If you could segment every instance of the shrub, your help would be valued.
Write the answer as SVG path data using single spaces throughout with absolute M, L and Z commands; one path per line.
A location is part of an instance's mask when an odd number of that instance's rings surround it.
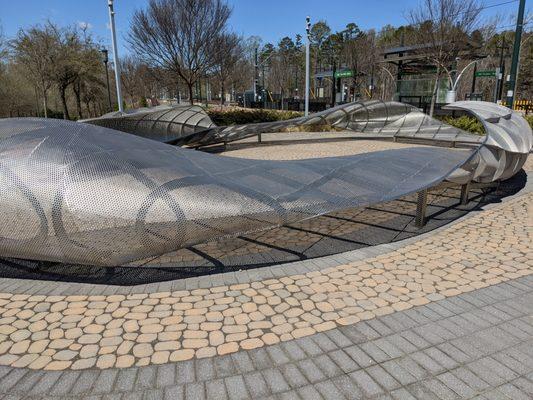
M 299 112 L 257 109 L 246 110 L 242 109 L 234 109 L 224 110 L 208 109 L 207 112 L 210 117 L 216 125 L 220 126 L 237 125 L 254 123 L 280 121 L 301 117 L 303 114 Z
M 528 122 L 531 128 L 533 129 L 533 115 L 526 115 L 525 118 Z
M 442 121 L 450 125 L 463 130 L 467 132 L 479 135 L 484 135 L 485 131 L 482 124 L 476 118 L 468 116 L 462 116 L 458 118 L 454 118 L 449 116 L 446 116 L 441 118 Z

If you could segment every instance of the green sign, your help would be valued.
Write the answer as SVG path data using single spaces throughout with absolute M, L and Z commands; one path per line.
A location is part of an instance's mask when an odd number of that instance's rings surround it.
M 496 70 L 480 70 L 482 71 L 477 71 L 475 74 L 476 77 L 496 77 Z
M 353 71 L 349 70 L 345 70 L 343 71 L 339 71 L 335 72 L 335 78 L 344 78 L 353 77 Z

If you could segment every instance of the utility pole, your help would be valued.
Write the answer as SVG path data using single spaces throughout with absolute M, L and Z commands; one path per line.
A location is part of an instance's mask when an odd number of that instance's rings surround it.
M 108 56 L 108 50 L 104 48 L 101 51 L 103 55 L 104 59 L 103 60 L 105 66 L 106 76 L 107 88 L 108 96 L 109 108 L 109 112 L 113 111 L 112 110 L 112 103 L 111 96 L 109 79 L 108 66 L 109 59 Z
M 513 108 L 516 92 L 517 77 L 520 57 L 521 40 L 523 28 L 523 23 L 525 7 L 525 0 L 520 0 L 515 33 L 513 53 L 510 73 L 509 80 L 509 85 L 507 95 L 507 106 L 512 109 Z
M 253 91 L 253 102 L 257 102 L 257 96 L 258 76 L 258 49 L 256 46 L 255 50 L 254 61 L 254 72 Z
M 370 89 L 370 99 L 374 98 L 373 97 L 374 91 L 374 64 L 372 64 L 371 69 Z M 355 98 L 355 94 L 354 92 L 354 96 Z
M 474 66 L 472 78 L 472 82 L 470 99 L 471 101 L 472 99 L 476 89 L 476 79 L 477 67 L 477 63 L 475 63 Z
M 334 107 L 336 102 L 336 97 L 337 87 L 336 80 L 337 82 L 336 73 L 336 61 L 334 57 L 333 56 L 332 67 L 333 65 L 332 72 L 332 77 L 331 96 L 331 107 Z
M 497 85 L 497 90 L 496 97 L 497 95 L 497 100 L 501 100 L 503 92 L 503 80 L 505 76 L 505 53 L 504 53 L 507 48 L 504 35 L 502 32 L 502 40 L 501 47 L 497 48 L 500 49 L 500 58 L 499 63 L 500 75 L 498 76 Z
M 310 18 L 308 15 L 306 18 L 306 59 L 305 57 L 306 63 L 305 94 L 305 111 L 304 115 L 308 117 L 309 111 L 309 93 L 310 87 L 309 89 L 310 83 L 310 33 L 311 27 Z
M 112 36 L 112 46 L 113 50 L 114 64 L 116 84 L 118 105 L 119 112 L 123 112 L 123 103 L 121 89 L 120 69 L 119 62 L 117 46 L 116 41 L 115 14 L 113 4 L 113 0 L 108 0 L 109 13 L 110 19 L 110 25 Z
M 262 64 L 262 88 L 263 104 L 263 108 L 266 108 L 267 99 L 266 96 L 267 93 L 265 85 L 265 65 L 266 59 Z

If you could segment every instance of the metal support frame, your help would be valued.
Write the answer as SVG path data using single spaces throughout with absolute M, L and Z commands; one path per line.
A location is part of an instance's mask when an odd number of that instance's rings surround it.
M 418 192 L 416 215 L 415 223 L 417 227 L 422 228 L 425 224 L 426 219 L 427 201 L 428 190 L 424 188 L 424 190 Z
M 415 225 L 420 228 L 424 227 L 427 219 L 426 215 L 427 211 L 427 195 L 430 190 L 434 190 L 457 187 L 456 183 L 444 181 L 438 185 L 418 192 L 417 205 L 415 220 Z M 475 183 L 471 182 L 461 185 L 460 201 L 460 205 L 466 205 L 470 201 L 469 194 L 472 189 L 489 188 L 497 188 L 500 184 L 499 180 L 494 182 L 486 183 Z

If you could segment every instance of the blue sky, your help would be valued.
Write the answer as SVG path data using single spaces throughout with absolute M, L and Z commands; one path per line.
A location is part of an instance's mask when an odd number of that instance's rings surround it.
M 407 10 L 418 4 L 419 0 L 285 0 L 228 0 L 234 11 L 229 23 L 234 31 L 244 36 L 257 35 L 262 37 L 265 41 L 276 42 L 283 36 L 293 36 L 304 31 L 305 16 L 310 15 L 313 21 L 324 18 L 334 30 L 342 29 L 347 23 L 354 22 L 364 29 L 378 28 L 386 24 L 398 26 L 406 23 Z M 11 37 L 21 28 L 34 24 L 43 22 L 49 19 L 62 25 L 87 23 L 95 37 L 105 44 L 109 44 L 107 4 L 107 0 L 0 0 L 0 22 L 6 35 Z M 145 6 L 148 0 L 115 0 L 117 19 L 118 36 L 122 53 L 126 52 L 124 38 L 128 30 L 129 22 L 134 11 Z M 505 17 L 504 23 L 509 24 L 509 16 L 515 13 L 518 6 L 516 2 L 484 10 L 483 15 L 488 17 L 498 13 Z M 510 0 L 486 0 L 485 5 L 497 4 Z

